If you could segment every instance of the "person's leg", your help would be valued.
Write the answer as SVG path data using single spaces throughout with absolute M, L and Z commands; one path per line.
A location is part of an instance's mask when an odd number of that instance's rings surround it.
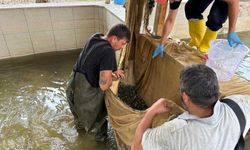
M 208 6 L 213 0 L 190 0 L 186 3 L 185 8 L 185 13 L 187 20 L 188 18 L 189 26 L 189 32 L 191 40 L 190 41 L 189 45 L 191 46 L 195 46 L 198 48 L 203 37 L 205 32 L 205 22 L 202 14 Z
M 211 41 L 216 39 L 217 37 L 218 31 L 221 27 L 222 29 L 222 24 L 226 21 L 228 14 L 228 6 L 226 2 L 220 0 L 216 0 L 213 4 L 209 14 L 208 17 L 208 19 L 206 23 L 207 28 L 204 36 L 200 44 L 199 49 L 201 52 L 206 53 L 208 50 L 210 46 L 210 43 Z
M 223 22 L 224 24 L 227 19 L 228 15 L 228 5 L 225 1 L 219 0 L 215 0 L 215 1 L 212 6 L 209 14 L 207 18 L 206 26 L 211 30 L 213 31 L 217 31 L 223 27 Z
M 212 0 L 188 0 L 188 1 L 185 6 L 185 13 L 186 17 L 189 21 L 191 19 L 195 19 L 199 20 L 203 19 L 203 15 L 202 14 L 209 5 L 209 4 L 214 1 Z
M 95 136 L 95 140 L 97 141 L 101 141 L 101 142 L 106 140 L 108 136 L 107 134 L 108 126 L 107 116 L 107 112 L 105 104 L 105 102 L 102 107 L 101 107 L 99 112 L 94 126 L 93 125 L 93 129 L 96 129 Z
M 79 130 L 83 129 L 84 130 L 88 133 L 92 133 L 93 127 L 96 121 L 97 116 L 98 118 L 98 113 L 101 111 L 104 104 L 104 94 L 99 88 L 95 88 L 90 85 L 84 75 L 80 73 L 76 73 L 75 78 L 76 79 L 75 86 L 76 87 L 74 91 L 74 112 L 76 113 L 77 119 L 76 123 L 76 128 Z
M 69 106 L 70 110 L 74 117 L 74 120 L 75 124 L 79 124 L 77 123 L 78 121 L 78 117 L 74 107 L 74 95 L 75 91 L 74 93 L 75 85 L 75 74 L 73 71 L 70 76 L 69 80 L 67 84 L 66 92 L 66 96 Z

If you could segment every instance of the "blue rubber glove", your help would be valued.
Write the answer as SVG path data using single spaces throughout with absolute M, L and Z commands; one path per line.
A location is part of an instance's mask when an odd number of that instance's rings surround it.
M 162 44 L 158 44 L 158 45 L 154 52 L 152 56 L 152 60 L 153 59 L 158 55 L 160 54 L 160 55 L 162 59 L 163 55 L 164 45 Z
M 236 33 L 234 32 L 230 32 L 228 35 L 227 39 L 228 39 L 229 44 L 231 47 L 235 47 L 239 44 L 244 44 L 240 39 Z

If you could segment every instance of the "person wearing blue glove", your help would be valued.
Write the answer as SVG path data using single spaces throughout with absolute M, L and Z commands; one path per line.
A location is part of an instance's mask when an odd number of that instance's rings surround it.
M 191 39 L 189 43 L 190 47 L 196 47 L 202 53 L 206 54 L 210 46 L 210 41 L 217 39 L 218 30 L 222 28 L 224 22 L 226 22 L 228 16 L 229 20 L 228 41 L 230 46 L 233 47 L 237 46 L 239 44 L 244 44 L 240 39 L 235 32 L 236 28 L 236 24 L 238 16 L 239 10 L 239 0 L 188 0 L 185 6 L 185 15 L 188 20 L 189 24 L 189 32 Z M 171 31 L 175 21 L 177 14 L 178 8 L 182 0 L 170 0 L 170 8 L 168 16 L 165 22 L 161 40 L 154 52 L 151 58 L 154 58 L 159 55 L 163 56 L 164 47 L 163 45 Z M 213 3 L 206 22 L 205 21 L 202 14 L 206 9 L 213 1 Z M 207 26 L 207 28 L 204 27 Z
M 239 44 L 244 44 L 240 39 L 235 32 L 230 32 L 228 35 L 227 39 L 228 39 L 229 44 L 231 47 L 235 47 Z
M 163 58 L 164 44 L 164 43 L 167 39 L 169 35 L 172 30 L 178 11 L 178 8 L 181 2 L 181 0 L 170 0 L 170 7 L 167 19 L 165 21 L 163 30 L 161 40 L 160 38 L 160 43 L 158 44 L 156 49 L 154 51 L 152 57 L 153 59 L 159 55 L 160 55 L 162 59 Z
M 152 58 L 154 58 L 160 54 L 161 58 L 163 57 L 164 45 L 162 44 L 158 44 L 158 45 L 154 52 L 152 56 Z
M 239 44 L 243 44 L 243 43 L 240 39 L 235 32 L 239 9 L 239 0 L 188 0 L 188 1 L 185 6 L 185 10 L 186 18 L 188 19 L 189 23 L 189 32 L 191 39 L 189 45 L 193 47 L 194 46 L 199 49 L 202 53 L 206 54 L 210 46 L 210 42 L 213 40 L 217 39 L 218 30 L 222 28 L 223 27 L 223 23 L 226 22 L 228 16 L 229 20 L 228 41 L 231 47 L 232 46 L 233 47 Z M 213 1 L 213 3 L 211 9 L 207 18 L 206 24 L 202 14 Z M 207 27 L 205 30 L 205 24 Z

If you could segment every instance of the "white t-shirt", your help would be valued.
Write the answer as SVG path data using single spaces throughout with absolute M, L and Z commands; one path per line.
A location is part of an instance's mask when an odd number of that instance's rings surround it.
M 176 118 L 171 121 L 165 123 L 157 128 L 147 129 L 143 135 L 142 142 L 143 150 L 233 150 L 239 139 L 240 133 L 240 126 L 237 117 L 232 109 L 226 104 L 219 101 L 215 104 L 213 115 L 207 118 L 199 118 L 190 114 L 187 112 L 185 112 Z M 233 95 L 233 96 L 226 97 L 233 100 L 241 107 L 246 119 L 246 125 L 244 133 L 244 138 L 250 127 L 250 95 Z

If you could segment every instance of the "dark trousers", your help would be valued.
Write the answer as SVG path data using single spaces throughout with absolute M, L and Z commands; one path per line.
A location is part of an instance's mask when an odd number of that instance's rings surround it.
M 106 115 L 107 117 L 107 112 L 104 100 L 104 92 L 99 89 L 101 88 L 95 88 L 91 86 L 88 82 L 86 78 L 82 73 L 76 72 L 72 72 L 69 79 L 68 86 L 66 90 L 66 94 L 68 103 L 69 103 L 70 109 L 74 117 L 75 121 L 76 128 L 79 130 L 84 130 L 88 133 L 95 135 L 96 140 L 101 141 L 103 141 L 107 134 L 107 122 Z
M 226 20 L 228 16 L 228 6 L 226 2 L 222 0 L 188 0 L 188 1 L 185 6 L 185 11 L 186 17 L 188 20 L 191 19 L 203 19 L 203 15 L 202 14 L 209 5 L 209 4 L 213 2 L 211 9 L 207 18 L 206 26 L 211 30 L 214 31 L 218 31 L 221 27 L 222 29 L 222 25 Z

